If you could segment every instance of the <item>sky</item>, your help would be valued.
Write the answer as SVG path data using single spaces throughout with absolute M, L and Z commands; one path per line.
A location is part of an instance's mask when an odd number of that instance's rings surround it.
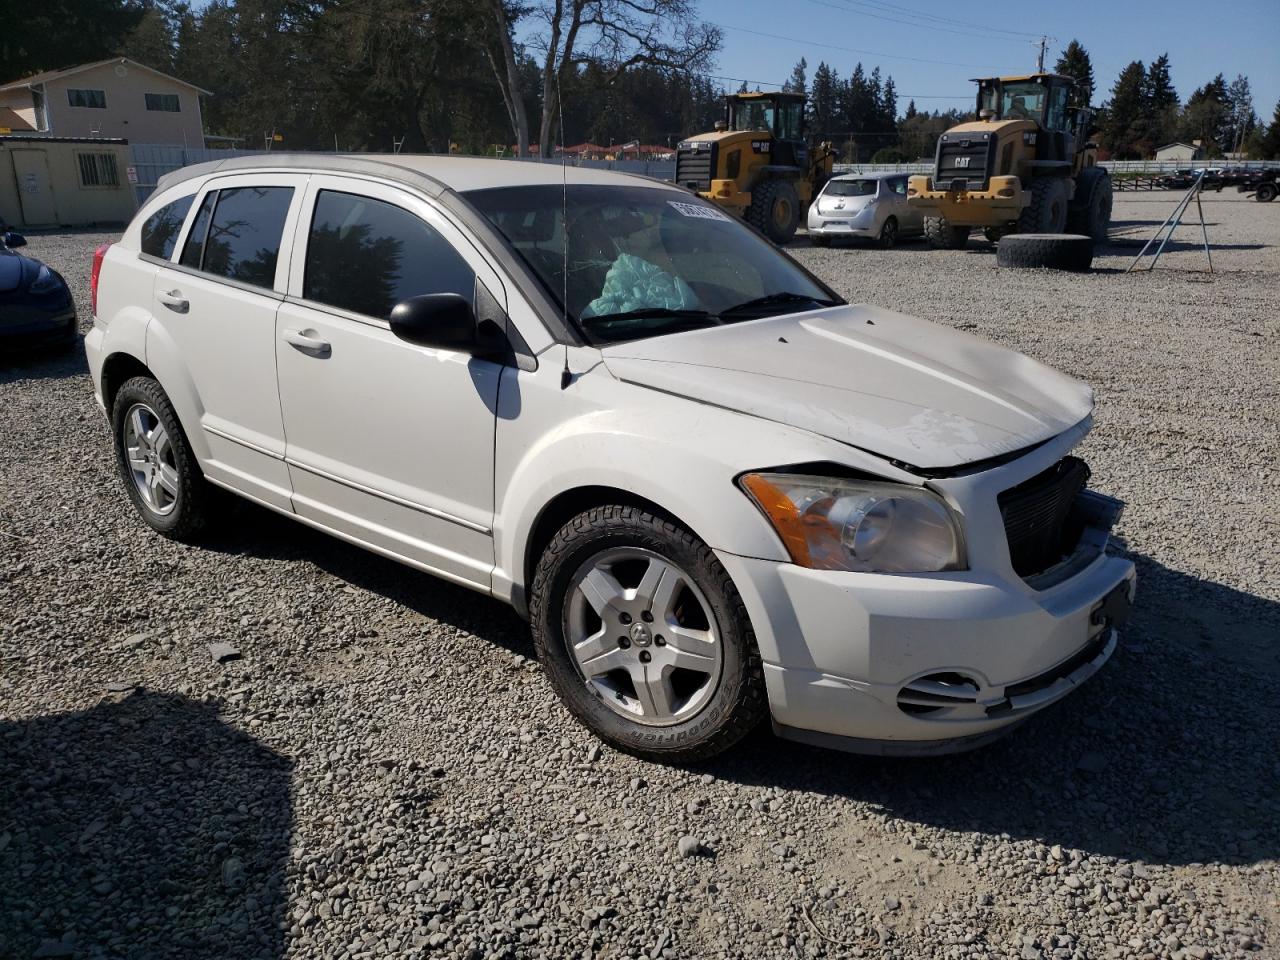
M 1045 66 L 1050 70 L 1069 40 L 1078 39 L 1090 53 L 1095 74 L 1095 106 L 1106 100 L 1120 70 L 1134 58 L 1147 63 L 1167 51 L 1173 80 L 1182 101 L 1221 71 L 1229 82 L 1240 72 L 1251 79 L 1255 113 L 1269 123 L 1280 95 L 1280 50 L 1276 42 L 1280 0 L 1238 0 L 1220 5 L 1199 0 L 1165 0 L 1161 2 L 1078 0 L 971 3 L 960 5 L 932 0 L 695 0 L 702 18 L 723 27 L 724 42 L 714 74 L 734 78 L 723 83 L 735 89 L 742 78 L 767 90 L 766 82 L 781 85 L 802 56 L 809 62 L 809 77 L 822 59 L 846 78 L 859 60 L 868 72 L 875 65 L 895 79 L 901 112 L 913 97 L 919 109 L 967 108 L 975 99 L 971 77 L 1034 71 L 1039 35 L 1051 37 Z

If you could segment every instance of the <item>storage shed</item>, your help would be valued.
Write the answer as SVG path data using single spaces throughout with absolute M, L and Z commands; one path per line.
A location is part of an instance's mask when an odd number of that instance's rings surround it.
M 0 218 L 15 228 L 100 225 L 125 223 L 132 218 L 136 205 L 130 181 L 130 155 L 127 141 L 122 139 L 87 139 L 31 136 L 0 136 Z

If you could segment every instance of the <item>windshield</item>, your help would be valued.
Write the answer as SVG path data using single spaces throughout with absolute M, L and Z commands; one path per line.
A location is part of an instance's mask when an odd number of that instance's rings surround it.
M 1003 84 L 984 88 L 982 92 L 982 108 L 994 111 L 997 118 L 1004 119 L 1039 119 L 1042 115 L 1047 88 L 1037 82 L 1023 81 Z
M 828 183 L 823 193 L 828 196 L 847 197 L 862 197 L 875 195 L 877 187 L 877 181 L 873 179 L 854 179 L 852 180 L 833 180 Z
M 787 256 L 727 214 L 687 193 L 663 188 L 572 184 L 496 188 L 466 192 L 465 197 L 496 227 L 588 340 L 596 343 L 637 339 L 699 326 L 709 326 L 841 302 L 838 298 Z M 568 214 L 568 250 L 565 246 L 565 210 Z
M 733 105 L 731 129 L 735 131 L 753 131 L 757 130 L 772 131 L 774 126 L 774 104 L 770 101 L 762 100 L 738 101 Z

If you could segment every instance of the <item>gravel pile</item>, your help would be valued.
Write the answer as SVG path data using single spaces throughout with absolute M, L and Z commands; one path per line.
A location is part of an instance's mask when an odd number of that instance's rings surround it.
M 1083 377 L 1098 388 L 1098 425 L 1083 449 L 1099 488 L 1129 501 L 1120 531 L 1140 569 L 1140 602 L 1114 661 L 1078 693 L 1000 743 L 968 756 L 907 762 L 860 758 L 779 743 L 763 730 L 731 754 L 694 771 L 662 768 L 604 749 L 568 718 L 545 685 L 520 621 L 503 607 L 246 505 L 201 549 L 164 542 L 135 520 L 110 466 L 109 437 L 78 354 L 0 366 L 0 957 L 302 958 L 307 957 L 739 957 L 1253 958 L 1280 951 L 1280 753 L 1280 577 L 1280 420 L 1279 207 L 1214 196 L 1206 204 L 1218 275 L 1209 278 L 1193 245 L 1171 251 L 1153 275 L 1118 274 L 1174 200 L 1158 194 L 1117 201 L 1117 237 L 1087 276 L 998 270 L 988 247 L 974 240 L 967 251 L 812 249 L 798 242 L 793 254 L 846 295 L 977 332 Z M 31 237 L 30 250 L 69 276 L 87 318 L 89 254 L 103 236 L 75 233 Z

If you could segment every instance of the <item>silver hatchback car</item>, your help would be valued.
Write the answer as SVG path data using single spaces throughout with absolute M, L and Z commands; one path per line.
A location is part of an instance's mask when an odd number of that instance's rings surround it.
M 809 208 L 807 226 L 811 242 L 820 246 L 828 245 L 832 239 L 845 238 L 872 240 L 884 247 L 892 247 L 899 238 L 923 235 L 923 217 L 917 209 L 907 206 L 907 174 L 891 173 L 841 175 L 829 180 Z

